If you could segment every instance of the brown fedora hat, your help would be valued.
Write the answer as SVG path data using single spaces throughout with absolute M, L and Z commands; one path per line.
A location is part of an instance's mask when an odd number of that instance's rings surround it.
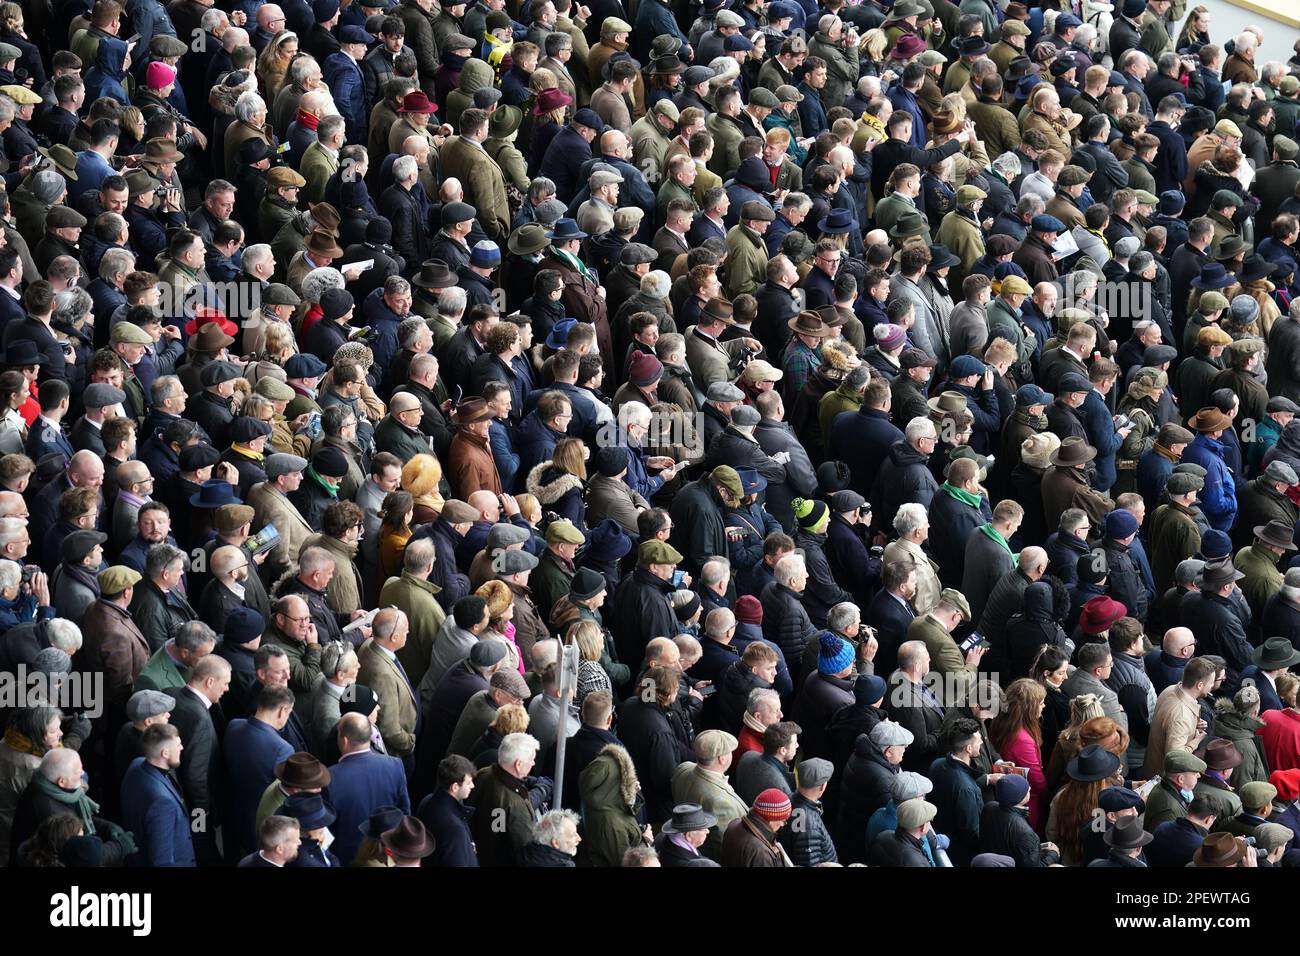
M 329 232 L 337 238 L 339 234 L 339 228 L 341 224 L 341 217 L 337 209 L 331 204 L 327 202 L 309 203 L 309 210 L 313 219 L 319 228 Z
M 1215 739 L 1204 746 L 1201 756 L 1209 770 L 1218 771 L 1233 769 L 1240 765 L 1243 759 L 1241 754 L 1233 743 L 1226 739 Z
M 192 350 L 200 352 L 215 352 L 234 343 L 234 338 L 227 334 L 216 321 L 203 324 L 190 339 L 189 346 Z
M 729 325 L 734 325 L 734 309 L 730 300 L 723 298 L 711 298 L 701 309 L 701 314 L 715 320 L 722 321 Z
M 816 311 L 803 311 L 787 322 L 789 328 L 796 334 L 820 337 L 827 337 L 831 332 Z
M 1217 408 L 1213 407 L 1206 407 L 1201 409 L 1187 421 L 1190 428 L 1202 433 L 1208 433 L 1227 429 L 1232 424 L 1229 416 Z
M 338 259 L 344 255 L 344 251 L 337 243 L 334 237 L 324 230 L 313 230 L 308 237 L 305 248 L 313 257 L 320 258 Z
M 471 424 L 493 418 L 495 414 L 482 397 L 472 397 L 464 400 L 455 408 L 455 419 L 460 424 Z
M 1294 530 L 1293 526 L 1284 520 L 1273 519 L 1264 524 L 1253 528 L 1253 535 L 1265 544 L 1285 550 L 1296 550 L 1293 538 Z
M 1097 452 L 1096 448 L 1088 444 L 1083 438 L 1072 437 L 1066 439 L 1051 457 L 1052 464 L 1069 467 L 1092 461 L 1096 456 Z
M 178 151 L 174 139 L 157 137 L 147 141 L 145 145 L 145 154 L 142 161 L 156 164 L 175 163 L 184 159 L 184 154 Z
M 296 752 L 275 767 L 275 776 L 284 786 L 305 789 L 322 788 L 329 785 L 331 778 L 330 772 L 320 760 L 307 752 Z
M 1246 855 L 1246 845 L 1233 834 L 1226 832 L 1212 833 L 1205 838 L 1201 847 L 1196 850 L 1193 857 L 1194 867 L 1217 868 L 1227 868 L 1236 866 Z
M 418 818 L 411 816 L 404 816 L 401 822 L 395 828 L 383 832 L 380 837 L 380 842 L 393 856 L 405 859 L 425 858 L 435 850 L 435 845 L 429 838 L 425 826 Z
M 445 261 L 438 259 L 431 259 L 423 262 L 420 270 L 412 281 L 418 287 L 438 291 L 458 285 L 457 277 Z
M 935 112 L 931 121 L 933 132 L 937 135 L 953 133 L 961 128 L 962 120 L 952 110 L 940 109 Z

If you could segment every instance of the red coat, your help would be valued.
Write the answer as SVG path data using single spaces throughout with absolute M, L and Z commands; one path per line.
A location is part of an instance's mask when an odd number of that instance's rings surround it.
M 1029 768 L 1030 799 L 1028 804 L 1029 822 L 1035 831 L 1041 833 L 1045 822 L 1043 818 L 1044 798 L 1048 786 L 1043 769 L 1040 748 L 1025 729 L 1020 729 L 1004 742 L 999 743 L 998 751 L 1003 760 L 1012 762 L 1019 767 Z
M 1293 710 L 1272 710 L 1261 713 L 1260 717 L 1265 723 L 1265 727 L 1258 732 L 1262 739 L 1266 760 L 1271 771 L 1284 771 L 1300 767 L 1300 714 Z
M 755 732 L 747 725 L 743 725 L 738 738 L 738 745 L 733 753 L 732 762 L 733 767 L 737 764 L 740 758 L 744 753 L 752 751 L 762 753 L 763 749 L 762 735 Z

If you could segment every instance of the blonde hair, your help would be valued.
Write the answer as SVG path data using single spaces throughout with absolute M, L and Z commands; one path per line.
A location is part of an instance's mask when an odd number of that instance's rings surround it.
M 587 473 L 583 451 L 585 446 L 582 440 L 577 438 L 566 438 L 559 441 L 556 445 L 553 452 L 552 463 L 583 480 L 587 479 Z
M 516 495 L 516 502 L 522 515 L 540 518 L 541 514 L 541 506 L 537 497 L 528 493 Z
M 22 8 L 16 3 L 12 2 L 0 3 L 0 25 L 5 29 L 15 32 L 21 31 L 24 24 Z
M 1300 691 L 1300 677 L 1288 672 L 1280 675 L 1276 682 L 1276 687 L 1279 697 L 1287 707 L 1297 707 L 1297 691 Z
M 888 41 L 887 36 L 883 29 L 878 27 L 867 30 L 860 39 L 859 48 L 860 52 L 866 55 L 872 61 L 881 61 L 888 50 Z
M 539 93 L 547 89 L 557 88 L 558 80 L 554 72 L 550 68 L 537 67 L 531 75 L 529 81 L 530 92 Z
M 600 628 L 594 621 L 582 620 L 571 625 L 566 634 L 566 638 L 571 639 L 578 647 L 583 661 L 599 661 L 604 651 L 604 639 Z
M 530 720 L 527 710 L 520 704 L 508 704 L 499 708 L 489 726 L 490 728 L 503 736 L 514 733 L 523 733 L 527 730 Z

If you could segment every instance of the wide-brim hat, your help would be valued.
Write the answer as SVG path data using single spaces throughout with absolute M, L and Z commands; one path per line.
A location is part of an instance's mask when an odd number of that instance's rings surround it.
M 671 75 L 683 73 L 686 69 L 686 65 L 675 55 L 668 55 L 652 61 L 650 71 L 651 75 Z
M 1106 832 L 1103 838 L 1105 843 L 1109 846 L 1117 849 L 1126 850 L 1136 849 L 1147 845 L 1154 839 L 1153 835 L 1145 831 L 1137 816 L 1120 818 L 1111 829 Z
M 942 392 L 937 396 L 927 399 L 927 405 L 932 412 L 943 414 L 951 414 L 961 411 L 966 410 L 968 406 L 965 396 L 959 392 L 949 390 Z
M 1253 535 L 1259 540 L 1268 545 L 1286 550 L 1295 550 L 1296 546 L 1293 540 L 1294 529 L 1292 525 L 1280 519 L 1272 519 L 1265 524 L 1253 527 Z
M 1081 782 L 1097 782 L 1111 777 L 1122 765 L 1120 758 L 1097 744 L 1091 744 L 1083 749 L 1077 756 L 1070 760 L 1067 766 L 1067 772 L 1071 779 Z
M 558 88 L 549 88 L 541 91 L 538 95 L 533 111 L 535 115 L 545 114 L 569 105 L 573 102 L 573 98 Z
M 66 178 L 73 181 L 77 180 L 75 169 L 77 158 L 75 153 L 67 146 L 63 144 L 56 144 L 49 147 L 38 147 L 37 152 L 54 163 L 60 173 Z
M 42 366 L 46 363 L 35 342 L 27 339 L 14 340 L 4 352 L 2 364 L 5 369 L 18 369 Z
M 1208 770 L 1220 772 L 1233 769 L 1241 765 L 1243 758 L 1241 753 L 1231 740 L 1219 738 L 1211 740 L 1200 748 L 1199 756 L 1205 763 Z
M 891 60 L 907 61 L 917 56 L 926 49 L 926 43 L 922 38 L 913 34 L 902 34 L 886 55 L 886 59 Z
M 364 837 L 379 840 L 384 832 L 397 827 L 403 819 L 404 815 L 400 808 L 392 806 L 384 806 L 373 811 L 366 820 L 358 826 L 358 832 Z
M 184 154 L 177 150 L 175 140 L 167 138 L 156 137 L 147 141 L 142 162 L 150 162 L 158 164 L 177 163 L 184 159 Z
M 1219 262 L 1229 262 L 1243 255 L 1247 248 L 1243 239 L 1236 235 L 1225 236 L 1220 243 L 1218 249 L 1213 252 L 1213 258 Z
M 536 223 L 526 223 L 515 230 L 509 237 L 507 241 L 507 249 L 513 254 L 523 256 L 536 254 L 547 248 L 550 244 L 545 228 Z
M 821 233 L 834 235 L 851 233 L 853 226 L 853 218 L 851 210 L 840 208 L 830 209 L 827 216 L 823 217 L 816 226 Z
M 1300 653 L 1286 637 L 1273 637 L 1266 640 L 1263 645 L 1255 649 L 1252 655 L 1252 662 L 1265 671 L 1290 667 L 1300 662 Z
M 927 268 L 930 272 L 946 267 L 950 267 L 959 264 L 962 260 L 941 244 L 931 244 L 929 247 L 932 259 Z
M 1263 279 L 1275 273 L 1279 267 L 1277 263 L 1263 258 L 1257 255 L 1253 255 L 1244 260 L 1242 267 L 1237 274 L 1238 281 L 1244 283 Z
M 1208 835 L 1193 856 L 1194 867 L 1213 868 L 1226 868 L 1235 867 L 1246 856 L 1247 850 L 1246 844 L 1229 832 L 1216 832 Z
M 932 126 L 934 134 L 947 134 L 955 132 L 962 127 L 963 119 L 953 111 L 946 108 L 935 111 L 932 120 Z
M 1188 425 L 1197 432 L 1206 433 L 1223 430 L 1231 426 L 1231 418 L 1225 413 L 1216 407 L 1211 406 L 1200 409 L 1188 421 Z
M 405 94 L 396 112 L 400 114 L 431 114 L 437 111 L 437 105 L 429 100 L 426 94 L 419 89 Z
M 1217 590 L 1228 584 L 1241 580 L 1245 577 L 1244 573 L 1236 569 L 1230 558 L 1226 557 L 1206 563 L 1198 577 L 1199 585 L 1203 590 Z
M 458 278 L 445 261 L 438 259 L 430 259 L 422 263 L 420 270 L 412 280 L 413 284 L 419 287 L 434 290 L 441 290 L 453 287 L 458 284 Z
M 1072 466 L 1085 463 L 1093 460 L 1097 454 L 1097 450 L 1081 438 L 1074 437 L 1065 439 L 1051 456 L 1052 465 Z
M 305 248 L 316 258 L 327 258 L 334 259 L 341 258 L 344 254 L 344 250 L 339 246 L 334 237 L 324 230 L 313 230 L 306 241 Z
M 734 312 L 734 307 L 731 301 L 727 299 L 714 297 L 707 301 L 701 309 L 701 316 L 730 325 L 735 325 Z
M 424 825 L 417 817 L 404 816 L 401 822 L 394 828 L 383 833 L 380 838 L 380 842 L 393 856 L 406 859 L 423 858 L 434 852 L 435 844 L 430 838 Z
M 805 311 L 788 320 L 787 326 L 796 334 L 820 337 L 827 337 L 831 331 L 816 312 Z
M 718 823 L 718 817 L 706 811 L 699 804 L 681 804 L 674 807 L 669 821 L 665 822 L 661 828 L 661 832 L 668 833 L 686 833 L 710 829 Z
M 200 491 L 190 496 L 189 501 L 193 507 L 208 510 L 214 510 L 225 505 L 244 503 L 235 492 L 235 486 L 221 479 L 209 479 L 200 487 Z
M 493 138 L 502 139 L 515 133 L 520 127 L 523 117 L 522 111 L 517 107 L 509 105 L 500 105 L 492 113 L 489 120 L 489 135 Z
M 311 754 L 304 752 L 295 752 L 274 767 L 274 775 L 284 786 L 302 789 L 311 789 L 324 788 L 331 783 L 331 774 L 322 762 Z
M 886 16 L 885 23 L 890 23 L 904 19 L 909 16 L 920 16 L 924 14 L 924 7 L 915 0 L 899 0 Z
M 574 219 L 567 217 L 563 217 L 556 222 L 554 228 L 546 234 L 552 242 L 563 242 L 588 238 L 589 234 L 585 232 L 579 227 Z

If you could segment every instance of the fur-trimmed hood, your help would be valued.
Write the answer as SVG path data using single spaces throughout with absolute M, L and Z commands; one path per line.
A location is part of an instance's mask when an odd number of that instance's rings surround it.
M 634 765 L 626 749 L 616 744 L 607 744 L 580 776 L 580 787 L 583 801 L 603 809 L 612 809 L 616 799 L 620 805 L 620 809 L 635 806 L 638 797 L 639 785 Z
M 575 475 L 560 471 L 551 461 L 545 461 L 531 468 L 526 480 L 527 492 L 537 497 L 541 505 L 552 505 L 559 501 L 565 494 L 575 490 L 581 493 L 583 486 L 582 480 Z

